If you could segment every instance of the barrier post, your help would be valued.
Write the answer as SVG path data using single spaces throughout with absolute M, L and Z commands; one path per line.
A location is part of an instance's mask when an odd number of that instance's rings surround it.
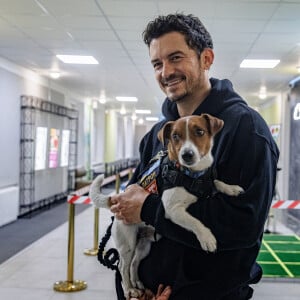
M 128 176 L 128 180 L 130 181 L 133 175 L 133 168 L 130 168 Z
M 75 206 L 73 203 L 69 203 L 69 221 L 68 244 L 68 255 L 67 276 L 67 280 L 65 281 L 59 281 L 55 282 L 53 287 L 55 291 L 62 292 L 73 292 L 82 290 L 87 288 L 87 284 L 85 281 L 79 280 L 75 280 L 75 282 L 73 278 L 74 268 L 74 236 L 75 228 L 74 224 L 75 214 Z
M 96 256 L 98 253 L 99 235 L 99 208 L 95 208 L 94 211 L 94 248 L 90 249 L 85 249 L 84 252 L 85 255 L 94 256 Z
M 120 177 L 120 173 L 117 173 L 116 175 L 116 179 L 115 186 L 116 194 L 119 194 L 120 190 L 121 181 Z

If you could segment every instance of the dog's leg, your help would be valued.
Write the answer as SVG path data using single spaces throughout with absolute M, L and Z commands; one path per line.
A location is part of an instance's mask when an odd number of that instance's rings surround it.
M 141 261 L 149 254 L 151 247 L 151 242 L 155 242 L 154 235 L 155 231 L 153 227 L 149 226 L 144 226 L 139 228 L 138 239 L 133 259 L 131 264 L 130 271 L 131 282 L 133 286 L 139 288 L 137 289 L 143 290 L 144 286 L 140 280 L 138 274 L 138 268 Z
M 182 187 L 175 187 L 164 191 L 162 196 L 162 200 L 165 209 L 166 217 L 172 220 L 173 222 L 194 233 L 199 241 L 203 250 L 211 252 L 215 251 L 217 247 L 217 243 L 215 238 L 210 229 L 203 225 L 200 221 L 189 214 L 186 210 L 191 204 L 197 201 L 197 197 L 189 193 Z
M 138 229 L 138 225 L 135 224 L 131 225 L 123 225 L 122 221 L 115 219 L 112 229 L 112 235 L 114 239 L 116 246 L 119 252 L 120 260 L 118 267 L 122 278 L 122 284 L 124 291 L 124 293 L 127 300 L 131 297 L 140 297 L 142 293 L 131 284 L 130 277 L 130 268 L 131 264 L 134 254 L 136 246 Z
M 229 185 L 219 180 L 214 180 L 214 184 L 217 190 L 227 195 L 232 196 L 237 196 L 245 191 L 244 190 L 242 187 L 241 187 L 237 185 Z

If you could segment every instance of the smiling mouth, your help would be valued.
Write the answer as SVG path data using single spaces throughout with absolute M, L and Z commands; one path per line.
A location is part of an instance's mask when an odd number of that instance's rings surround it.
M 183 78 L 173 78 L 175 79 L 164 81 L 162 82 L 165 87 L 172 87 L 180 83 L 185 79 Z

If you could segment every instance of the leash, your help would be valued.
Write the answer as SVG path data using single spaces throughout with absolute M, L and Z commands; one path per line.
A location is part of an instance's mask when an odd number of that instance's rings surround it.
M 113 224 L 114 218 L 112 215 L 111 220 L 111 224 L 107 227 L 106 232 L 101 241 L 99 244 L 97 256 L 99 262 L 104 266 L 111 270 L 115 271 L 115 282 L 117 298 L 120 300 L 125 300 L 123 289 L 121 284 L 122 280 L 122 278 L 118 268 L 119 260 L 119 254 L 117 250 L 118 249 L 113 248 L 109 249 L 105 254 L 105 248 L 109 239 L 110 239 L 111 235 L 111 229 Z
M 105 252 L 105 248 L 109 239 L 110 239 L 111 235 L 111 229 L 113 224 L 114 218 L 115 217 L 111 217 L 112 220 L 110 225 L 107 228 L 106 232 L 101 241 L 99 244 L 97 257 L 99 262 L 106 267 L 112 270 L 118 270 L 119 256 L 117 249 L 113 248 L 112 248 Z

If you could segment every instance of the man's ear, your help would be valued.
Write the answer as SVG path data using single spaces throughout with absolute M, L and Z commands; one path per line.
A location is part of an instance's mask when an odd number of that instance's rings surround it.
M 214 135 L 222 129 L 224 125 L 224 121 L 218 118 L 214 117 L 209 114 L 202 114 L 199 116 L 204 117 L 208 124 L 209 133 L 212 135 Z
M 158 139 L 160 140 L 164 147 L 167 146 L 168 142 L 169 138 L 170 140 L 170 135 L 173 127 L 174 121 L 169 121 L 162 127 L 158 133 Z
M 209 70 L 211 65 L 213 64 L 214 60 L 214 53 L 213 49 L 209 48 L 206 48 L 202 51 L 201 56 L 201 65 L 205 70 Z

